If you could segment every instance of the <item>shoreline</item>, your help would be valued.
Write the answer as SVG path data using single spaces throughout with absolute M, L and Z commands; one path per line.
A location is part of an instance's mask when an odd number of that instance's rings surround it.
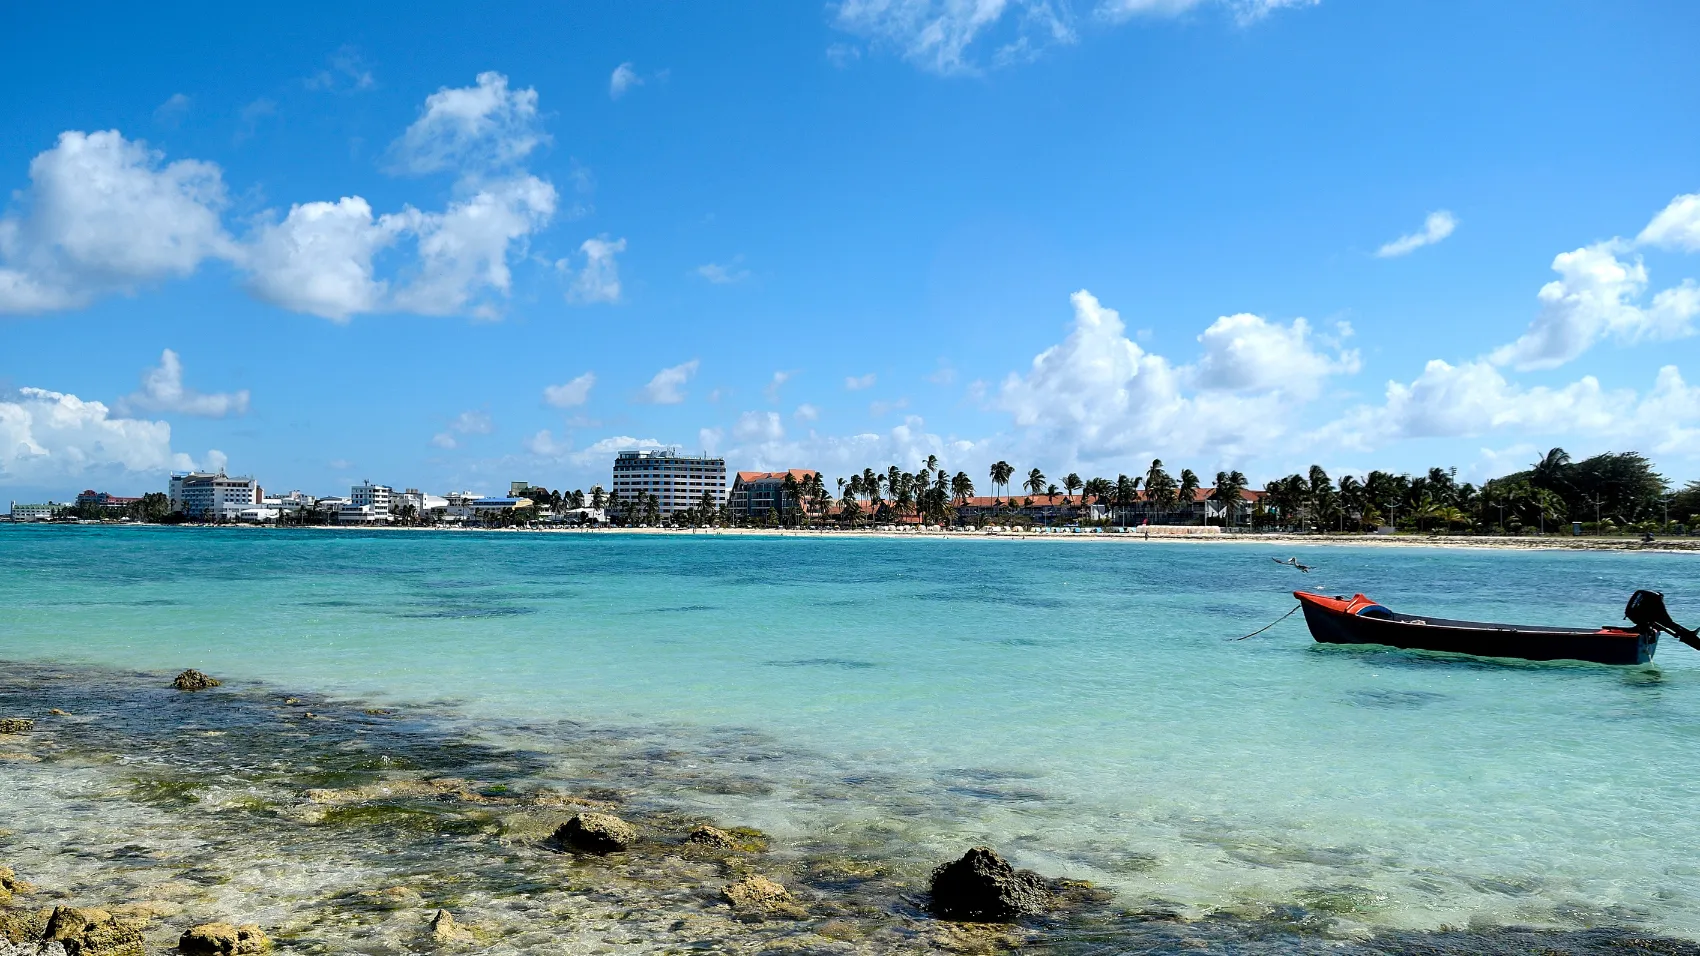
M 625 949 L 874 954 L 937 951 L 984 953 L 1029 949 L 1060 954 L 1125 950 L 1370 954 L 1652 951 L 1700 955 L 1698 943 L 1610 923 L 1579 929 L 1480 926 L 1418 930 L 1378 927 L 1373 901 L 1342 891 L 1286 902 L 1225 899 L 1204 913 L 1180 913 L 1157 898 L 1115 898 L 1082 885 L 1072 903 L 1042 917 L 1001 924 L 955 924 L 925 914 L 926 876 L 939 851 L 913 845 L 908 827 L 875 819 L 864 832 L 768 834 L 738 828 L 741 749 L 768 750 L 762 741 L 723 742 L 704 753 L 681 733 L 580 725 L 523 725 L 536 747 L 426 705 L 374 707 L 359 698 L 330 698 L 242 679 L 199 692 L 173 690 L 167 673 L 0 661 L 0 716 L 35 719 L 28 731 L 0 736 L 0 762 L 13 782 L 7 830 L 0 830 L 0 863 L 39 885 L 0 909 L 0 938 L 44 906 L 99 906 L 126 919 L 159 952 L 187 926 L 213 920 L 259 924 L 283 952 L 414 951 L 421 946 L 523 954 L 612 945 Z M 569 813 L 612 812 L 640 827 L 641 839 L 628 850 L 606 856 L 562 851 L 548 836 Z M 776 880 L 791 896 L 783 906 L 743 907 L 726 899 L 727 888 L 754 875 Z M 684 835 L 703 824 L 727 827 L 735 846 L 695 849 Z M 673 787 L 721 795 L 714 820 L 679 802 Z M 464 936 L 431 937 L 438 910 L 448 911 Z
M 1559 551 L 1700 553 L 1700 537 L 1661 537 L 1650 543 L 1631 537 L 1562 536 L 1394 535 L 1269 532 L 1204 533 L 1170 525 L 1148 536 L 1138 527 L 1124 532 L 1027 531 L 832 529 L 689 528 L 612 527 L 602 528 L 478 528 L 447 526 L 320 525 L 282 527 L 248 524 L 190 524 L 173 525 L 111 522 L 66 523 L 18 522 L 22 526 L 189 529 L 203 531 L 237 530 L 279 532 L 367 532 L 404 533 L 411 532 L 572 535 L 640 535 L 670 537 L 722 537 L 971 541 L 1082 542 L 1132 544 L 1284 545 L 1311 547 L 1422 548 L 1524 551 Z

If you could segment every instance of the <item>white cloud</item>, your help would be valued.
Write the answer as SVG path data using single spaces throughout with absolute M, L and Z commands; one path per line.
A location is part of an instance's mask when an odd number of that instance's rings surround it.
M 1205 0 L 1102 0 L 1098 7 L 1098 15 L 1115 22 L 1124 21 L 1138 16 L 1167 17 L 1177 16 L 1205 4 Z M 1282 8 L 1318 5 L 1321 0 L 1222 0 L 1222 4 L 1230 9 L 1238 22 L 1243 25 L 1256 21 Z
M 724 432 L 717 428 L 706 427 L 699 430 L 699 441 L 704 450 L 712 454 L 718 449 L 720 443 L 724 436 Z
M 190 275 L 207 257 L 232 257 L 235 248 L 219 221 L 226 194 L 218 166 L 187 159 L 161 166 L 161 155 L 113 130 L 93 133 L 63 132 L 54 147 L 36 156 L 30 165 L 31 186 L 18 195 L 20 210 L 0 219 L 0 312 L 26 312 L 77 307 L 107 293 L 131 291 L 150 281 Z
M 819 409 L 811 404 L 805 403 L 797 406 L 793 414 L 796 419 L 800 421 L 816 421 L 819 417 Z
M 158 413 L 175 413 L 201 417 L 220 418 L 230 415 L 244 415 L 248 410 L 250 394 L 246 389 L 231 393 L 199 393 L 184 386 L 182 366 L 179 355 L 171 349 L 164 349 L 158 366 L 144 372 L 142 379 L 142 388 L 120 400 L 118 407 L 119 413 L 127 415 L 136 410 Z
M 1651 220 L 1637 238 L 1639 244 L 1689 251 L 1700 251 L 1700 193 L 1677 196 Z
M 567 294 L 569 301 L 579 304 L 618 303 L 622 292 L 616 256 L 625 251 L 627 244 L 624 238 L 611 241 L 604 236 L 585 240 L 579 248 L 586 258 L 585 266 L 578 271 Z M 565 271 L 569 266 L 565 259 L 556 264 Z
M 531 454 L 546 458 L 558 458 L 563 457 L 571 451 L 570 443 L 562 443 L 557 441 L 549 429 L 542 429 L 523 441 L 522 446 Z
M 394 304 L 401 309 L 427 315 L 457 314 L 469 309 L 479 317 L 492 318 L 497 314 L 489 301 L 479 301 L 481 291 L 506 295 L 510 289 L 509 248 L 545 226 L 555 211 L 557 196 L 554 186 L 532 175 L 523 175 L 480 185 L 472 195 L 452 203 L 444 213 L 419 214 L 415 227 L 418 234 L 419 274 L 408 286 L 395 292 Z
M 210 449 L 200 465 L 194 470 L 223 474 L 227 473 L 228 457 L 224 452 L 216 449 Z M 185 456 L 173 456 L 180 460 Z
M 772 411 L 747 411 L 740 416 L 733 429 L 733 437 L 740 441 L 777 441 L 785 436 L 780 414 Z
M 493 70 L 478 74 L 475 87 L 443 88 L 427 97 L 421 116 L 390 147 L 391 165 L 396 171 L 419 174 L 450 170 L 500 169 L 519 162 L 549 139 L 540 127 L 535 88 L 510 91 L 507 77 Z
M 1063 0 L 844 0 L 836 6 L 835 24 L 838 28 L 897 50 L 904 58 L 922 68 L 942 74 L 976 73 L 979 69 L 968 49 L 985 40 L 994 45 L 993 62 L 1002 63 L 1030 58 L 1035 52 L 1055 44 L 1074 42 L 1075 35 Z
M 725 265 L 714 263 L 708 263 L 697 267 L 693 270 L 694 274 L 713 284 L 734 284 L 748 278 L 749 274 L 747 269 L 737 268 L 742 256 L 734 258 L 731 263 Z
M 764 394 L 768 401 L 776 403 L 779 401 L 779 395 L 781 387 L 794 376 L 795 372 L 782 370 L 775 371 L 769 383 L 764 389 Z
M 1607 390 L 1591 375 L 1560 387 L 1526 387 L 1507 381 L 1498 368 L 1481 360 L 1455 366 L 1438 359 L 1431 361 L 1412 383 L 1388 382 L 1383 405 L 1361 407 L 1309 436 L 1319 445 L 1369 450 L 1407 439 L 1476 437 L 1505 432 L 1524 438 L 1536 436 L 1602 436 L 1657 453 L 1700 454 L 1700 389 L 1687 386 L 1675 365 L 1661 368 L 1650 391 L 1638 396 L 1633 389 Z
M 1220 318 L 1201 338 L 1207 349 L 1201 365 L 1176 367 L 1162 356 L 1148 353 L 1129 338 L 1120 315 L 1083 290 L 1072 295 L 1075 321 L 1067 339 L 1037 355 L 1026 374 L 1008 375 L 992 402 L 1011 415 L 1019 432 L 1016 450 L 1048 461 L 1079 462 L 1131 461 L 1144 457 L 1204 453 L 1223 461 L 1266 449 L 1279 440 L 1316 386 L 1302 386 L 1284 371 L 1265 367 L 1246 346 L 1261 340 L 1285 359 L 1301 361 L 1317 375 L 1344 373 L 1356 367 L 1356 357 L 1348 353 L 1328 359 L 1309 348 L 1308 327 L 1298 322 L 1283 328 L 1253 316 Z M 1189 395 L 1183 387 L 1190 383 L 1201 386 Z
M 153 115 L 154 120 L 157 124 L 170 128 L 176 128 L 187 114 L 191 105 L 191 98 L 182 93 L 175 93 L 165 101 L 155 108 Z
M 635 450 L 657 450 L 668 447 L 655 439 L 618 436 L 602 439 L 582 449 L 575 450 L 569 441 L 559 440 L 546 428 L 523 440 L 522 447 L 529 453 L 537 458 L 566 463 L 576 468 L 606 467 L 611 457 L 620 451 Z
M 877 378 L 876 373 L 870 373 L 860 376 L 853 376 L 845 378 L 845 387 L 849 390 L 855 391 L 869 388 L 876 384 Z
M 869 432 L 846 436 L 823 436 L 812 432 L 800 439 L 764 439 L 745 443 L 726 451 L 728 457 L 735 457 L 754 469 L 775 470 L 796 467 L 817 467 L 828 475 L 856 472 L 873 463 L 918 464 L 930 454 L 939 456 L 953 466 L 978 470 L 979 459 L 992 460 L 985 443 L 953 439 L 928 432 L 921 417 L 909 416 L 900 424 L 883 433 Z
M 1286 327 L 1255 315 L 1245 313 L 1220 317 L 1197 338 L 1206 348 L 1191 377 L 1199 387 L 1241 392 L 1278 390 L 1304 399 L 1316 396 L 1329 376 L 1356 373 L 1361 366 L 1358 351 L 1342 351 L 1332 356 L 1316 349 L 1308 322 L 1299 317 Z
M 1492 351 L 1490 362 L 1525 369 L 1553 368 L 1575 359 L 1603 338 L 1612 337 L 1624 342 L 1676 338 L 1694 334 L 1693 318 L 1700 313 L 1700 288 L 1690 280 L 1657 293 L 1646 307 L 1635 304 L 1648 286 L 1648 274 L 1640 257 L 1620 258 L 1628 249 L 1623 240 L 1613 239 L 1557 255 L 1551 267 L 1561 276 L 1539 290 L 1540 310 L 1526 332 L 1514 342 Z
M 458 447 L 459 442 L 455 436 L 491 434 L 495 427 L 491 416 L 487 413 L 479 411 L 464 411 L 451 421 L 446 430 L 433 436 L 431 443 L 438 448 L 451 449 Z
M 1445 210 L 1428 213 L 1421 231 L 1402 236 L 1381 246 L 1376 253 L 1377 257 L 1387 258 L 1404 256 L 1422 247 L 1438 243 L 1452 234 L 1457 225 L 1457 220 L 1453 214 Z
M 163 473 L 171 469 L 193 467 L 187 455 L 174 454 L 170 447 L 171 428 L 167 422 L 113 417 L 105 404 L 38 388 L 24 388 L 0 400 L 0 484 L 17 485 L 48 483 L 93 472 Z
M 985 63 L 996 66 L 1029 61 L 1053 46 L 1072 44 L 1077 38 L 1070 0 L 844 0 L 828 7 L 834 11 L 834 26 L 869 41 L 872 46 L 890 48 L 923 69 L 946 75 L 979 73 Z M 1099 0 L 1095 8 L 1098 22 L 1116 24 L 1138 17 L 1172 17 L 1209 4 L 1225 7 L 1241 25 L 1250 24 L 1281 8 L 1315 5 L 1320 0 Z M 829 60 L 840 68 L 860 57 L 861 50 L 854 45 L 832 44 L 826 50 Z
M 682 364 L 664 369 L 657 373 L 643 389 L 640 401 L 651 404 L 680 404 L 685 398 L 683 387 L 695 374 L 699 366 L 699 360 L 693 359 Z
M 611 99 L 618 100 L 632 87 L 642 85 L 643 80 L 636 72 L 631 62 L 624 62 L 615 68 L 610 79 L 609 94 Z
M 337 92 L 361 91 L 371 89 L 376 85 L 374 76 L 364 60 L 353 47 L 344 45 L 328 58 L 326 67 L 303 81 L 306 88 L 311 90 Z
M 305 312 L 344 323 L 354 314 L 376 311 L 385 306 L 387 283 L 374 278 L 373 257 L 403 234 L 418 227 L 426 218 L 412 209 L 374 219 L 369 203 L 361 197 L 345 197 L 337 202 L 312 202 L 293 206 L 283 221 L 260 227 L 241 260 L 249 274 L 248 287 L 256 297 L 293 311 Z
M 546 386 L 544 390 L 544 400 L 551 406 L 560 408 L 573 407 L 585 404 L 596 381 L 594 372 L 586 372 L 563 384 Z
M 240 122 L 233 141 L 239 144 L 252 137 L 256 134 L 260 120 L 277 114 L 277 102 L 268 98 L 259 98 L 243 106 L 238 114 Z

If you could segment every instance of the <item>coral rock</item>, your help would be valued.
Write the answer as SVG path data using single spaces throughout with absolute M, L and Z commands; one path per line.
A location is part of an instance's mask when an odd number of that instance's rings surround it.
M 960 921 L 1005 922 L 1041 913 L 1052 905 L 1052 895 L 1044 879 L 1031 871 L 1018 871 L 989 847 L 974 847 L 959 860 L 941 865 L 932 873 L 930 908 L 933 914 L 941 918 Z
M 606 854 L 625 850 L 637 840 L 637 832 L 635 827 L 613 815 L 593 812 L 576 814 L 555 831 L 554 837 L 557 842 L 573 849 L 596 854 Z
M 30 732 L 33 728 L 34 720 L 23 718 L 0 718 L 0 734 L 22 734 Z
M 685 839 L 686 844 L 700 848 L 724 850 L 730 850 L 736 848 L 736 842 L 730 834 L 716 827 L 708 825 L 704 825 L 694 828 Z
M 721 898 L 731 905 L 735 917 L 742 921 L 759 921 L 775 917 L 791 919 L 802 919 L 809 915 L 786 888 L 775 882 L 759 875 L 752 875 L 734 884 L 728 886 L 722 891 Z
M 119 920 L 106 910 L 68 907 L 55 907 L 50 913 L 42 934 L 44 942 L 56 942 L 62 945 L 68 956 L 145 956 L 142 934 L 134 924 Z
M 0 907 L 0 940 L 18 943 L 26 943 L 41 940 L 53 908 L 44 908 L 33 911 L 7 907 Z
M 179 951 L 187 956 L 240 956 L 265 952 L 270 946 L 270 941 L 257 925 L 249 924 L 237 926 L 221 922 L 214 922 L 193 927 L 183 933 L 178 945 Z
M 448 910 L 438 909 L 431 919 L 428 925 L 428 931 L 433 940 L 439 943 L 448 943 L 467 940 L 471 938 L 471 933 L 456 922 L 452 914 Z
M 194 669 L 189 669 L 178 675 L 173 681 L 173 687 L 179 690 L 190 691 L 197 691 L 219 686 L 222 682 L 204 673 Z
M 0 867 L 0 904 L 10 903 L 15 895 L 26 895 L 32 892 L 34 888 L 28 883 L 17 878 L 13 870 L 7 867 Z

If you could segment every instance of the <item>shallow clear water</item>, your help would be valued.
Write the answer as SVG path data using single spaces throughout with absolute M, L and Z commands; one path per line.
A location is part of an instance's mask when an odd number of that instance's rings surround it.
M 1678 620 L 1700 618 L 1700 558 L 1684 555 L 1307 547 L 1310 576 L 1271 564 L 1269 545 L 1212 544 L 78 528 L 0 527 L 0 658 L 170 670 L 193 666 L 219 675 L 397 703 L 436 703 L 511 734 L 525 721 L 563 719 L 664 731 L 684 747 L 740 727 L 759 731 L 744 758 L 717 748 L 704 757 L 774 784 L 695 798 L 783 836 L 882 824 L 930 860 L 983 840 L 1043 872 L 1094 879 L 1133 901 L 1160 900 L 1192 910 L 1307 902 L 1340 907 L 1373 926 L 1630 923 L 1700 937 L 1700 827 L 1691 798 L 1700 790 L 1700 654 L 1666 641 L 1654 666 L 1513 665 L 1312 644 L 1298 615 L 1250 641 L 1228 642 L 1284 613 L 1295 585 L 1336 594 L 1360 590 L 1397 609 L 1535 624 L 1610 624 L 1633 588 L 1664 589 Z

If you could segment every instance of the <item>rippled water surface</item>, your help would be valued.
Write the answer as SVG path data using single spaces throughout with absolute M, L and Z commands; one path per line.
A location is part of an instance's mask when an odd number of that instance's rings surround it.
M 1398 610 L 1535 624 L 1611 624 L 1635 587 L 1663 589 L 1678 620 L 1700 620 L 1700 558 L 1685 555 L 1360 548 L 1305 548 L 1312 575 L 1273 565 L 1266 545 L 313 531 L 0 527 L 0 658 L 164 670 L 186 667 L 308 691 L 436 709 L 532 747 L 546 747 L 550 725 L 622 727 L 701 755 L 715 782 L 679 798 L 793 838 L 881 824 L 919 862 L 987 841 L 1029 867 L 1114 887 L 1122 899 L 1198 911 L 1302 905 L 1383 927 L 1624 924 L 1700 937 L 1700 814 L 1700 655 L 1668 641 L 1651 667 L 1508 664 L 1313 644 L 1297 615 L 1251 641 L 1228 642 L 1287 611 L 1295 585 L 1337 594 L 1361 590 Z

